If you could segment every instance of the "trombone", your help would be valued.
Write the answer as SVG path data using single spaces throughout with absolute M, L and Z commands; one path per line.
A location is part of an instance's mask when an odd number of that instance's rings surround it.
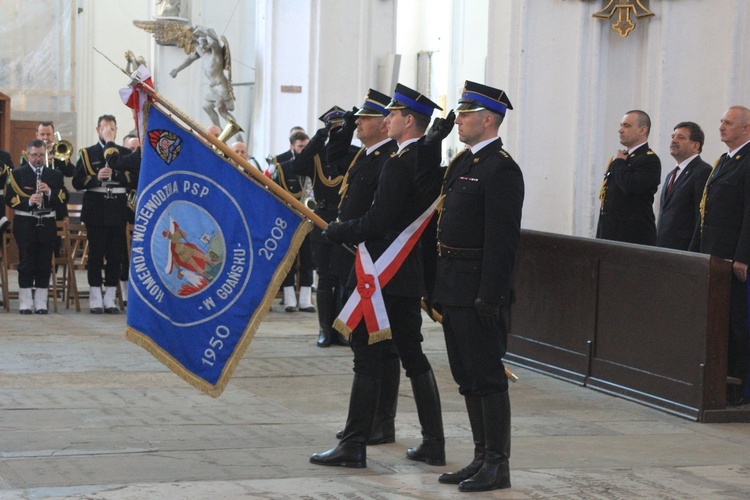
M 73 149 L 72 143 L 66 140 L 63 140 L 59 131 L 56 131 L 54 136 L 55 140 L 51 147 L 52 151 L 52 155 L 54 159 L 59 160 L 65 162 L 69 161 L 70 157 L 72 153 Z

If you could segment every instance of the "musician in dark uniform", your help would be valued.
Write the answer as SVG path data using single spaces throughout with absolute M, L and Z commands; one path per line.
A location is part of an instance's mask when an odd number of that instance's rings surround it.
M 290 129 L 289 137 L 290 143 L 289 149 L 275 156 L 270 155 L 265 159 L 269 167 L 273 166 L 274 170 L 276 165 L 295 158 L 294 145 L 291 137 L 296 133 L 299 132 L 306 134 L 306 132 L 303 127 L 295 126 Z M 268 168 L 266 171 L 266 175 L 270 178 L 273 172 L 268 172 Z
M 651 120 L 647 113 L 640 110 L 633 110 L 627 112 L 622 118 L 619 131 L 620 143 L 626 148 L 617 152 L 608 165 L 600 193 L 601 205 L 596 238 L 647 245 L 656 245 L 656 226 L 653 208 L 654 196 L 661 181 L 661 166 L 659 158 L 649 147 L 647 142 L 651 126 Z
M 350 117 L 351 112 L 345 113 L 345 125 L 331 131 L 331 137 L 326 146 L 327 158 L 332 169 L 340 175 L 345 175 L 340 191 L 341 199 L 338 209 L 338 220 L 345 221 L 357 219 L 367 213 L 372 203 L 383 165 L 398 150 L 398 143 L 389 137 L 385 117 L 390 113 L 386 108 L 392 98 L 373 89 L 368 89 L 363 106 Z M 383 369 L 376 412 L 372 430 L 367 445 L 375 445 L 395 442 L 395 423 L 401 374 L 400 361 L 394 345 L 390 342 L 390 349 L 383 349 Z M 332 273 L 351 290 L 356 286 L 356 276 L 354 272 L 354 255 L 341 245 L 333 245 L 331 251 Z M 353 153 L 351 143 L 354 130 L 363 147 Z M 343 430 L 336 435 L 340 440 L 343 436 Z M 343 298 L 344 303 L 348 298 L 348 292 Z M 334 329 L 333 334 L 342 335 Z M 354 121 L 354 128 L 349 124 Z
M 4 195 L 4 188 L 6 184 L 8 176 L 14 167 L 11 156 L 7 151 L 0 150 L 0 195 Z M 10 223 L 10 222 L 5 215 L 4 209 L 0 214 L 0 236 L 5 230 Z M 4 305 L 2 301 L 4 298 L 0 296 L 0 306 Z
M 72 185 L 78 190 L 85 190 L 83 197 L 81 219 L 86 225 L 89 250 L 87 276 L 90 289 L 89 303 L 91 314 L 119 314 L 119 309 L 116 304 L 116 294 L 126 240 L 125 232 L 126 222 L 129 216 L 127 204 L 127 189 L 137 187 L 137 171 L 140 155 L 114 143 L 117 131 L 116 118 L 111 115 L 104 115 L 98 118 L 97 132 L 100 142 L 80 150 Z M 102 284 L 105 289 L 102 296 Z
M 326 156 L 326 143 L 330 131 L 342 128 L 344 112 L 342 108 L 335 106 L 318 118 L 324 123 L 305 147 L 295 158 L 291 166 L 291 171 L 296 175 L 305 176 L 311 180 L 315 204 L 314 212 L 328 224 L 337 217 L 339 199 L 339 190 L 343 176 L 332 171 Z M 331 344 L 349 345 L 341 334 L 332 328 L 333 322 L 341 309 L 343 293 L 343 282 L 333 272 L 332 268 L 335 264 L 332 259 L 332 250 L 334 246 L 327 238 L 322 237 L 322 230 L 316 226 L 310 234 L 310 240 L 313 260 L 318 276 L 318 281 L 316 293 L 319 324 L 319 334 L 317 342 L 318 347 L 327 347 Z
M 727 400 L 730 405 L 740 405 L 750 403 L 750 388 L 747 383 L 750 370 L 750 342 L 748 338 L 748 295 L 747 272 L 750 261 L 750 109 L 743 106 L 732 106 L 722 115 L 720 128 L 721 140 L 729 149 L 717 162 L 706 183 L 701 204 L 701 218 L 690 245 L 690 250 L 696 251 L 732 261 L 732 274 L 730 296 L 728 344 L 728 375 L 740 379 L 740 386 L 727 388 Z
M 423 438 L 419 446 L 407 450 L 406 458 L 434 465 L 445 465 L 445 448 L 439 392 L 430 363 L 422 350 L 421 324 L 422 320 L 420 302 L 424 293 L 421 249 L 418 243 L 408 254 L 401 266 L 381 292 L 390 324 L 392 340 L 376 336 L 370 338 L 363 321 L 350 333 L 354 355 L 354 376 L 347 422 L 339 445 L 326 452 L 312 455 L 310 461 L 315 464 L 351 467 L 366 467 L 366 449 L 375 417 L 383 370 L 384 351 L 395 346 L 412 386 Z M 398 84 L 389 107 L 390 112 L 387 118 L 388 136 L 399 143 L 399 152 L 385 162 L 371 206 L 366 214 L 359 218 L 330 224 L 324 233 L 335 243 L 359 244 L 363 242 L 375 263 L 404 229 L 421 216 L 437 198 L 438 191 L 420 192 L 415 185 L 414 176 L 416 157 L 414 146 L 429 124 L 431 115 L 439 106 L 414 90 Z
M 46 145 L 47 149 L 48 167 L 59 170 L 67 178 L 73 178 L 75 167 L 70 160 L 70 153 L 72 153 L 72 149 L 65 155 L 55 155 L 55 150 L 59 143 L 56 140 L 54 123 L 51 121 L 42 121 L 37 124 L 36 131 L 36 138 L 43 141 Z M 63 185 L 64 201 L 63 205 L 56 210 L 57 220 L 62 220 L 68 216 L 67 204 L 69 199 L 69 193 L 66 187 Z M 56 249 L 56 256 L 59 252 L 59 243 Z M 26 163 L 24 158 L 22 164 Z
M 34 139 L 28 143 L 26 150 L 28 163 L 10 172 L 5 194 L 5 204 L 15 210 L 13 222 L 13 232 L 19 251 L 18 277 L 19 287 L 19 309 L 21 314 L 31 314 L 32 310 L 38 314 L 47 314 L 47 299 L 52 267 L 52 258 L 57 237 L 56 226 L 56 211 L 63 203 L 63 175 L 60 171 L 44 166 L 46 145 L 42 140 Z M 32 288 L 36 289 L 32 299 Z
M 299 266 L 293 266 L 282 284 L 285 311 L 290 313 L 299 310 L 305 312 L 316 312 L 311 300 L 314 268 L 310 238 L 307 234 L 300 248 L 298 256 Z M 271 173 L 271 178 L 285 190 L 298 199 L 304 197 L 304 178 L 293 173 L 292 168 L 294 158 L 278 163 L 274 163 L 269 169 Z M 308 143 L 310 138 L 303 132 L 296 132 L 290 137 L 294 156 L 299 155 Z M 300 289 L 298 302 L 295 290 L 295 275 L 299 272 Z
M 509 463 L 510 449 L 510 407 L 507 378 L 502 361 L 507 345 L 509 307 L 513 296 L 513 269 L 519 240 L 524 184 L 520 168 L 503 147 L 497 132 L 507 110 L 513 108 L 504 91 L 467 80 L 458 105 L 456 122 L 460 141 L 471 147 L 456 155 L 444 173 L 438 168 L 427 169 L 428 162 L 418 162 L 417 182 L 424 189 L 442 183 L 443 204 L 439 211 L 437 232 L 438 244 L 437 272 L 433 299 L 442 306 L 444 333 L 452 375 L 465 399 L 475 447 L 473 461 L 459 472 L 441 474 L 439 482 L 459 485 L 460 491 L 482 491 L 510 487 Z M 453 115 L 444 120 L 438 119 L 426 136 L 424 146 L 427 151 L 433 146 L 439 155 L 440 142 L 452 129 Z

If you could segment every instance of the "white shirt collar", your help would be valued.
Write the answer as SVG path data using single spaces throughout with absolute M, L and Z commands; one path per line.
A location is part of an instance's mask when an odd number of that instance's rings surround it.
M 486 146 L 497 139 L 499 137 L 494 137 L 481 142 L 476 144 L 470 148 L 472 154 L 476 154 L 477 153 Z
M 737 153 L 740 150 L 748 144 L 750 143 L 750 141 L 748 141 L 746 142 L 737 148 L 733 150 L 728 153 L 729 157 L 729 158 L 733 158 Z
M 378 142 L 378 143 L 366 148 L 366 155 L 370 155 L 373 152 L 377 150 L 377 149 L 391 140 L 390 138 L 386 138 L 385 140 Z
M 628 155 L 632 154 L 634 151 L 646 144 L 647 144 L 647 141 L 645 141 L 628 150 Z
M 419 137 L 415 138 L 412 138 L 407 140 L 402 143 L 399 144 L 399 148 L 397 152 L 397 154 L 399 153 L 405 148 L 409 145 L 419 140 L 421 138 Z

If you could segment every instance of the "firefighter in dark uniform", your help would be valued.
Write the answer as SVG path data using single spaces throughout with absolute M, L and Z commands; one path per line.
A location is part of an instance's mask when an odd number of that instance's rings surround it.
M 14 167 L 10 154 L 6 151 L 0 150 L 0 195 L 4 195 L 4 189 L 7 179 Z M 5 230 L 10 223 L 10 222 L 5 215 L 5 210 L 0 211 L 0 237 Z M 0 306 L 4 305 L 2 301 L 3 297 L 0 296 Z
M 298 254 L 299 262 L 298 266 L 300 286 L 299 303 L 295 291 L 295 277 L 298 272 L 294 265 L 282 283 L 285 311 L 290 313 L 299 310 L 305 312 L 316 312 L 311 300 L 312 292 L 314 266 L 309 234 L 303 241 Z M 303 199 L 305 178 L 292 173 L 292 166 L 294 158 L 278 163 L 273 164 L 271 178 L 285 190 L 298 199 Z M 294 132 L 290 138 L 293 150 L 293 155 L 298 156 L 309 142 L 309 137 L 303 132 Z
M 328 224 L 336 218 L 340 199 L 339 191 L 343 176 L 332 171 L 326 156 L 326 141 L 329 135 L 329 131 L 342 129 L 344 110 L 338 106 L 334 106 L 319 118 L 325 124 L 316 133 L 300 154 L 295 157 L 291 167 L 292 173 L 311 178 L 315 204 L 314 212 Z M 330 241 L 322 236 L 322 230 L 316 226 L 310 236 L 313 261 L 318 275 L 318 281 L 316 294 L 319 323 L 319 334 L 317 342 L 318 347 L 327 347 L 332 344 L 349 345 L 343 336 L 331 327 L 341 308 L 343 293 L 343 281 L 334 274 L 332 268 L 335 264 L 332 259 L 332 250 L 334 246 Z
M 70 160 L 72 150 L 72 146 L 68 141 L 57 140 L 55 133 L 54 123 L 51 121 L 42 121 L 37 124 L 36 131 L 36 139 L 42 140 L 45 143 L 48 150 L 47 158 L 48 162 L 47 166 L 60 171 L 65 178 L 73 178 L 75 167 Z M 67 188 L 63 185 L 64 200 L 63 205 L 56 210 L 56 214 L 57 220 L 62 220 L 68 216 L 67 204 L 70 197 Z M 21 164 L 29 163 L 26 158 L 22 158 Z M 59 242 L 54 254 L 59 255 Z M 59 154 L 55 153 L 59 148 Z
M 442 306 L 444 335 L 452 374 L 466 403 L 475 447 L 474 461 L 457 473 L 444 473 L 439 478 L 440 483 L 459 484 L 459 491 L 484 491 L 510 487 L 509 463 L 510 447 L 510 407 L 507 378 L 502 361 L 507 345 L 509 307 L 512 299 L 513 268 L 520 235 L 520 225 L 525 185 L 520 168 L 504 149 L 497 132 L 507 110 L 513 108 L 506 94 L 501 90 L 467 81 L 457 108 L 458 116 L 455 120 L 460 141 L 470 147 L 455 157 L 445 172 L 436 168 L 429 170 L 429 162 L 419 162 L 416 182 L 424 189 L 442 182 L 443 203 L 438 213 L 437 243 L 438 247 L 437 272 L 433 300 Z M 433 147 L 439 152 L 439 144 L 453 127 L 453 113 L 444 120 L 436 120 L 425 140 L 425 151 Z
M 366 95 L 364 104 L 355 112 L 346 112 L 344 125 L 331 131 L 331 137 L 326 147 L 329 164 L 336 173 L 345 175 L 340 191 L 341 199 L 338 209 L 338 220 L 343 221 L 357 219 L 367 213 L 371 205 L 383 165 L 398 150 L 398 142 L 389 138 L 385 117 L 390 113 L 386 108 L 392 98 L 370 88 Z M 367 445 L 375 445 L 395 442 L 395 419 L 397 408 L 401 369 L 398 354 L 391 342 L 392 349 L 383 349 L 383 369 L 377 408 L 372 430 Z M 333 245 L 331 259 L 333 264 L 332 271 L 349 291 L 356 286 L 356 276 L 353 271 L 354 255 L 341 245 Z M 363 147 L 353 151 L 351 143 L 354 129 Z M 343 430 L 336 435 L 340 440 L 343 436 Z M 348 292 L 344 297 L 344 303 L 348 298 Z M 341 334 L 334 329 L 335 334 Z
M 445 465 L 445 447 L 439 393 L 431 365 L 422 350 L 421 324 L 422 320 L 420 302 L 424 294 L 421 249 L 417 243 L 388 284 L 381 290 L 393 338 L 370 338 L 363 321 L 350 333 L 354 355 L 354 375 L 347 422 L 339 445 L 326 452 L 313 455 L 310 460 L 314 464 L 353 467 L 366 467 L 366 445 L 369 439 L 376 413 L 383 369 L 384 350 L 395 346 L 412 386 L 423 438 L 419 446 L 407 450 L 406 458 L 434 465 Z M 401 232 L 427 210 L 437 197 L 439 187 L 431 192 L 420 192 L 413 181 L 416 159 L 415 144 L 424 134 L 434 109 L 441 109 L 426 97 L 398 83 L 388 108 L 390 112 L 386 120 L 389 136 L 399 143 L 399 153 L 385 161 L 371 207 L 366 214 L 357 219 L 329 224 L 324 234 L 335 243 L 365 244 L 375 262 L 391 244 Z
M 64 204 L 63 175 L 60 171 L 44 166 L 46 145 L 42 140 L 34 139 L 28 143 L 26 150 L 28 163 L 10 172 L 5 194 L 5 204 L 15 210 L 13 222 L 13 233 L 19 249 L 18 279 L 19 285 L 19 309 L 21 314 L 31 314 L 32 310 L 38 314 L 47 314 L 47 304 L 48 290 L 52 269 L 52 258 L 57 237 L 56 224 L 56 210 Z M 36 289 L 32 300 L 32 288 Z
M 137 170 L 135 156 L 130 150 L 114 143 L 117 129 L 115 116 L 103 115 L 98 119 L 97 132 L 100 140 L 97 144 L 80 150 L 73 179 L 73 187 L 78 190 L 85 190 L 82 202 L 81 220 L 85 223 L 89 248 L 87 274 L 90 291 L 89 301 L 91 314 L 119 314 L 119 309 L 116 305 L 116 296 L 123 254 L 122 250 L 126 245 L 125 227 L 128 216 L 127 195 L 128 189 L 137 187 Z M 105 290 L 102 296 L 102 284 Z

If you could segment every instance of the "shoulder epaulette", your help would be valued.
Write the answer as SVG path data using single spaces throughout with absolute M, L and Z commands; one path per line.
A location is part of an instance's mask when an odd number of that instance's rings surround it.
M 500 155 L 506 158 L 509 158 L 510 156 L 505 150 L 501 149 L 498 152 Z
M 409 150 L 408 146 L 401 151 L 401 152 L 396 155 L 399 157 L 400 157 L 404 154 L 409 151 Z
M 645 154 L 650 155 L 654 155 L 655 153 L 651 150 L 650 150 Z

